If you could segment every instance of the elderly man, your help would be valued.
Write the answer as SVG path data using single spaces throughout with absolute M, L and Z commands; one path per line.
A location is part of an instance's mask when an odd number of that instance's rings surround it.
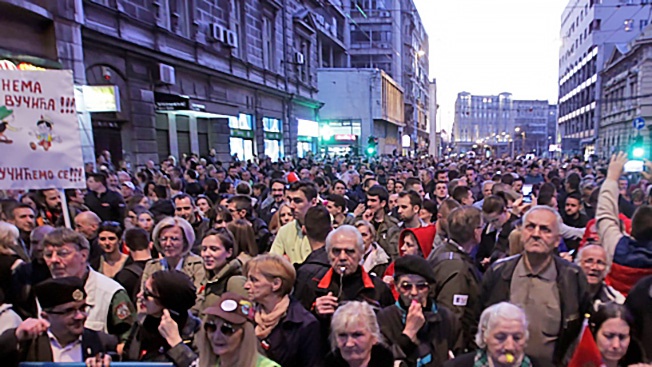
M 590 309 L 591 301 L 586 277 L 578 266 L 567 262 L 553 254 L 561 239 L 559 227 L 561 218 L 558 212 L 547 206 L 535 206 L 524 215 L 521 236 L 521 243 L 525 252 L 497 262 L 485 273 L 482 286 L 481 301 L 483 308 L 505 301 L 518 305 L 524 309 L 530 321 L 529 330 L 530 335 L 526 351 L 535 365 L 544 367 L 560 365 L 568 349 L 580 332 L 584 314 Z
M 53 278 L 60 278 L 73 276 L 83 280 L 88 303 L 94 306 L 88 313 L 84 323 L 86 327 L 93 330 L 107 332 L 117 336 L 122 341 L 126 340 L 132 324 L 135 320 L 135 311 L 130 299 L 124 288 L 113 280 L 91 269 L 88 264 L 89 246 L 88 241 L 80 234 L 67 228 L 58 228 L 47 234 L 43 240 L 44 251 L 43 256 Z
M 606 251 L 600 245 L 588 245 L 581 248 L 577 256 L 576 261 L 586 276 L 589 287 L 589 291 L 592 298 L 593 304 L 592 312 L 597 311 L 600 304 L 612 301 L 621 304 L 625 303 L 625 298 L 622 294 L 611 287 L 604 282 L 605 277 L 608 272 Z
M 435 249 L 429 256 L 430 266 L 434 269 L 436 302 L 450 309 L 462 326 L 464 347 L 474 347 L 473 339 L 477 328 L 477 322 L 481 309 L 478 301 L 480 289 L 481 276 L 474 264 L 473 259 L 470 254 L 479 243 L 481 238 L 483 226 L 481 210 L 470 206 L 465 206 L 452 210 L 447 218 L 449 239 L 444 245 Z
M 482 209 L 484 202 L 484 200 L 488 197 L 492 195 L 492 190 L 495 183 L 495 182 L 491 180 L 487 180 L 482 183 L 482 200 L 480 200 L 474 203 L 473 206 L 477 207 L 478 209 Z
M 89 258 L 88 261 L 92 268 L 96 270 L 99 269 L 101 256 L 104 252 L 98 242 L 98 232 L 101 221 L 100 217 L 92 211 L 86 211 L 77 215 L 74 219 L 75 230 L 86 238 L 90 246 Z
M 333 314 L 340 303 L 345 301 L 358 300 L 367 302 L 378 308 L 385 307 L 394 303 L 394 299 L 388 287 L 383 283 L 381 279 L 367 274 L 360 264 L 364 250 L 364 243 L 359 231 L 352 225 L 343 225 L 334 230 L 326 237 L 325 248 L 331 268 L 320 278 L 307 279 L 305 284 L 297 283 L 295 288 L 306 287 L 301 299 L 303 305 L 312 305 L 312 310 L 319 316 L 323 318 L 328 317 Z
M 88 315 L 89 307 L 82 279 L 75 277 L 66 277 L 55 279 L 50 279 L 43 282 L 36 287 L 36 293 L 43 311 L 41 319 L 30 318 L 22 322 L 17 328 L 8 330 L 0 336 L 0 357 L 3 362 L 3 366 L 17 366 L 19 362 L 85 362 L 89 366 L 109 365 L 111 359 L 106 353 L 115 351 L 117 339 L 102 332 L 95 331 L 84 327 L 84 323 Z
M 396 361 L 401 361 L 403 365 L 412 367 L 421 366 L 427 367 L 440 366 L 449 359 L 450 353 L 461 351 L 462 337 L 461 325 L 453 313 L 445 307 L 436 303 L 430 295 L 430 291 L 434 286 L 436 282 L 432 269 L 426 260 L 419 256 L 407 255 L 396 260 L 394 270 L 394 281 L 400 296 L 395 304 L 381 310 L 377 316 L 381 331 L 390 346 Z

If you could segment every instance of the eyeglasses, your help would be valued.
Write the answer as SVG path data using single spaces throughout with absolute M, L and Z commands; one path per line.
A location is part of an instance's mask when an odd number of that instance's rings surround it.
M 92 309 L 92 305 L 85 304 L 81 306 L 77 308 L 78 307 L 73 307 L 65 309 L 61 311 L 57 311 L 51 310 L 46 311 L 48 314 L 61 315 L 68 317 L 71 316 L 75 316 L 78 312 L 83 314 L 84 315 L 88 315 L 91 309 Z
M 226 336 L 230 336 L 234 334 L 238 329 L 230 323 L 224 322 L 220 327 L 219 329 L 222 334 Z M 212 321 L 208 321 L 203 324 L 204 330 L 208 333 L 212 333 L 216 332 L 217 328 L 218 328 L 216 323 Z
M 429 287 L 429 283 L 425 282 L 416 283 L 416 284 L 411 283 L 407 282 L 401 282 L 399 286 L 404 292 L 410 291 L 416 287 L 417 291 L 423 291 L 428 289 Z
M 48 259 L 52 258 L 55 253 L 58 258 L 65 258 L 73 254 L 74 252 L 67 249 L 57 249 L 59 250 L 51 251 L 44 251 L 43 256 L 44 258 Z
M 159 296 L 152 293 L 151 291 L 146 288 L 143 291 L 143 297 L 146 298 L 152 298 L 157 299 L 161 298 Z

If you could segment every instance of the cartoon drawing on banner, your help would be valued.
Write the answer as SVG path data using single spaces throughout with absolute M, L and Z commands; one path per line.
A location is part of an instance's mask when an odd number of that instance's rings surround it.
M 19 131 L 19 129 L 12 127 L 7 119 L 9 118 L 13 121 L 14 117 L 13 115 L 13 110 L 7 109 L 6 106 L 0 106 L 0 143 L 10 144 L 14 143 L 12 139 L 5 135 L 6 131 L 10 131 L 15 132 Z
M 52 145 L 52 142 L 55 141 L 61 143 L 62 141 L 60 137 L 53 134 L 54 123 L 48 118 L 44 116 L 41 116 L 40 120 L 37 121 L 36 125 L 37 129 L 29 133 L 29 135 L 33 135 L 37 138 L 37 142 L 30 142 L 30 148 L 35 151 L 39 145 L 46 151 L 48 151 Z

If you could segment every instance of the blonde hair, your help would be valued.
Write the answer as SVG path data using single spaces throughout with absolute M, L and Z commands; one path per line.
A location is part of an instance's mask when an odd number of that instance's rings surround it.
M 281 226 L 280 221 L 280 213 L 284 207 L 288 207 L 289 209 L 289 205 L 286 201 L 282 202 L 278 209 L 272 216 L 270 220 L 269 227 L 270 232 L 276 235 Z
M 19 231 L 17 227 L 4 221 L 0 221 L 0 254 L 7 255 L 16 255 L 13 247 L 17 245 L 19 236 Z
M 243 332 L 239 348 L 238 346 L 236 360 L 233 366 L 223 366 L 219 361 L 219 356 L 215 355 L 212 348 L 212 343 L 203 327 L 200 330 L 196 338 L 197 344 L 197 349 L 199 353 L 198 367 L 255 367 L 258 358 L 260 354 L 258 350 L 259 341 L 255 334 L 253 323 L 245 322 L 241 328 Z M 220 318 L 216 316 L 208 315 L 204 318 L 203 323 Z
M 331 347 L 333 351 L 337 351 L 337 344 L 336 337 L 339 332 L 346 329 L 349 325 L 361 322 L 370 334 L 376 339 L 376 343 L 382 343 L 382 337 L 380 333 L 380 329 L 373 309 L 367 302 L 353 301 L 345 304 L 339 307 L 332 316 L 330 337 Z
M 194 230 L 189 222 L 182 218 L 178 217 L 164 217 L 155 227 L 153 231 L 152 238 L 155 247 L 159 253 L 164 253 L 160 245 L 159 237 L 161 232 L 165 229 L 177 226 L 181 229 L 184 239 L 183 255 L 186 255 L 190 250 L 195 240 L 195 235 Z
M 270 281 L 276 278 L 281 279 L 282 283 L 281 288 L 276 292 L 282 295 L 287 295 L 292 291 L 296 278 L 296 271 L 290 262 L 282 256 L 275 254 L 268 253 L 266 254 L 258 255 L 247 262 L 244 267 L 244 273 L 247 277 L 251 271 L 258 271 Z

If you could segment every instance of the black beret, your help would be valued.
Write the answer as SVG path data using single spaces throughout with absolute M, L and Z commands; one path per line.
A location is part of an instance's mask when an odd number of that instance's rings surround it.
M 414 255 L 407 255 L 397 259 L 395 262 L 394 279 L 399 279 L 399 276 L 413 274 L 422 276 L 425 280 L 431 284 L 436 283 L 436 279 L 432 268 L 428 262 L 422 257 Z
M 189 309 L 195 305 L 197 291 L 191 278 L 183 272 L 176 270 L 160 270 L 152 274 L 153 286 L 158 294 L 158 300 L 163 307 L 174 311 L 180 314 L 186 314 Z
M 64 278 L 49 279 L 37 284 L 34 290 L 39 303 L 44 310 L 51 309 L 57 306 L 70 302 L 85 300 L 86 296 L 86 293 L 84 289 L 84 283 L 79 277 L 62 277 Z

